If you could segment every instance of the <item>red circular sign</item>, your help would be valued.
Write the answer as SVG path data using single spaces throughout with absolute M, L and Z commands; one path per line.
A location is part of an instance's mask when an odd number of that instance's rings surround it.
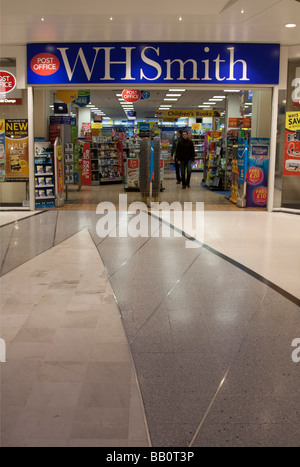
M 132 103 L 139 101 L 141 98 L 141 92 L 140 90 L 125 89 L 122 93 L 122 98 L 126 101 Z
M 256 185 L 262 181 L 263 177 L 263 172 L 260 168 L 256 167 L 253 167 L 248 169 L 247 178 L 249 184 Z
M 39 54 L 34 56 L 31 61 L 30 64 L 31 70 L 35 73 L 42 76 L 46 76 L 54 74 L 59 68 L 60 66 L 60 62 L 58 58 L 54 55 L 49 53 L 41 53 Z
M 257 205 L 265 205 L 267 202 L 267 187 L 257 187 L 253 193 L 253 199 Z
M 13 74 L 9 72 L 4 70 L 0 70 L 0 93 L 6 93 L 10 92 L 15 88 L 16 84 L 16 79 Z

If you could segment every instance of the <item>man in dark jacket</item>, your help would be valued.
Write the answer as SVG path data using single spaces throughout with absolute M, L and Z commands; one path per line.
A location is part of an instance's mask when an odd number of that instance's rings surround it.
M 182 139 L 178 142 L 176 154 L 178 160 L 181 168 L 182 189 L 185 189 L 186 187 L 190 188 L 190 182 L 192 167 L 192 163 L 195 158 L 195 151 L 193 141 L 188 138 L 188 132 L 184 130 L 182 132 Z
M 178 163 L 178 159 L 176 154 L 178 142 L 182 139 L 182 130 L 177 130 L 177 136 L 174 141 L 173 143 L 172 150 L 172 154 L 171 154 L 175 162 L 175 168 L 176 174 L 177 184 L 180 184 L 181 182 L 180 170 L 180 166 Z

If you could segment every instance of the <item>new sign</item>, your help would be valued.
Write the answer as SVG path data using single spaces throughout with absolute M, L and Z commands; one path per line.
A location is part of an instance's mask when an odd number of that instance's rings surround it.
M 273 84 L 278 84 L 280 47 L 278 44 L 263 44 L 201 43 L 67 43 L 55 44 L 27 44 L 27 81 L 29 85 L 48 84 L 74 84 L 129 83 L 133 85 L 141 83 L 194 84 Z

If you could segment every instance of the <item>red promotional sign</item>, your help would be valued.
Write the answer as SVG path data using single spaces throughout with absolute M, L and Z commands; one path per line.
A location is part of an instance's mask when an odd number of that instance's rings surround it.
M 36 55 L 31 59 L 30 66 L 31 70 L 37 74 L 43 76 L 48 76 L 53 74 L 58 70 L 60 66 L 60 62 L 58 58 L 54 55 L 49 53 L 42 53 L 37 55 Z
M 139 160 L 137 159 L 128 159 L 127 164 L 128 162 L 128 168 L 134 170 L 139 168 Z
M 267 202 L 267 194 L 268 192 L 267 187 L 263 187 L 263 186 L 256 189 L 253 194 L 253 200 L 259 205 L 265 205 Z
M 255 185 L 261 183 L 261 182 L 263 179 L 263 172 L 260 168 L 256 167 L 252 167 L 248 169 L 247 175 L 247 179 L 250 184 Z
M 85 185 L 91 185 L 92 181 L 91 174 L 91 168 L 90 147 L 90 143 L 85 143 L 83 144 L 82 163 L 82 184 Z
M 4 70 L 0 70 L 0 93 L 8 93 L 12 91 L 15 88 L 16 84 L 16 79 L 13 74 L 9 72 Z
M 124 174 L 124 170 L 123 153 L 123 145 L 122 141 L 119 141 L 118 144 L 118 170 L 120 175 L 123 176 Z
M 141 91 L 138 90 L 126 89 L 122 91 L 122 98 L 126 101 L 132 103 L 139 101 L 141 98 Z

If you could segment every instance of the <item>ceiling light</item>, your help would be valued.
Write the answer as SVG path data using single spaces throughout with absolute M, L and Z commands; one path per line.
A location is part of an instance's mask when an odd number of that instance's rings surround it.
M 181 20 L 182 22 L 182 17 L 181 16 L 178 18 L 180 22 Z
M 207 105 L 212 106 L 210 105 L 215 105 L 215 103 L 213 102 L 203 102 L 203 105 Z
M 166 94 L 166 97 L 179 97 L 182 95 L 180 94 Z
M 241 14 L 244 14 L 244 9 L 242 9 L 241 12 Z
M 94 104 L 89 103 L 86 107 L 94 108 Z
M 185 92 L 185 89 L 169 89 L 169 92 Z
M 164 101 L 176 101 L 179 99 L 173 98 L 164 98 Z
M 209 105 L 198 105 L 198 107 L 203 108 L 208 108 L 211 106 Z
M 209 101 L 216 102 L 221 102 L 224 100 L 222 99 L 212 98 L 210 99 L 209 100 Z
M 222 92 L 229 92 L 236 93 L 241 91 L 239 90 L 231 89 L 227 89 L 226 91 L 226 89 Z
M 113 17 L 110 17 L 110 21 L 113 21 Z
M 222 99 L 226 98 L 226 96 L 213 96 L 214 99 Z
M 117 97 L 122 97 L 122 94 L 116 94 Z
M 44 16 L 43 18 L 42 16 L 41 21 L 44 22 L 45 20 Z
M 284 25 L 286 26 L 284 27 L 289 28 L 295 28 L 296 26 L 296 24 L 294 23 L 289 23 Z

